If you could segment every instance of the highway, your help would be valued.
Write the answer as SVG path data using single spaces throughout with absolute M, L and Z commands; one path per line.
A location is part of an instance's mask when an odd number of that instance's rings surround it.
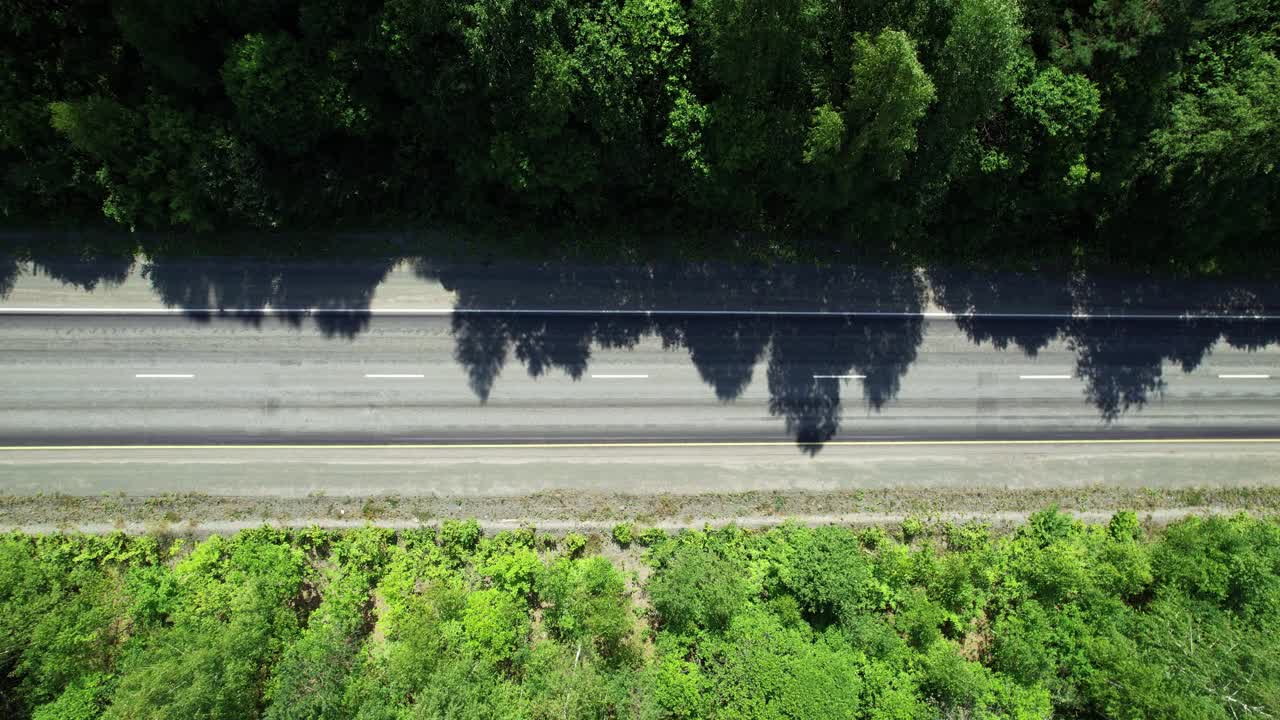
M 349 337 L 330 334 L 320 325 L 271 317 L 194 319 L 180 315 L 0 315 L 0 485 L 6 492 L 302 494 L 418 493 L 503 495 L 574 490 L 676 493 L 834 489 L 855 487 L 1252 486 L 1274 483 L 1280 448 L 1280 439 L 1280 349 L 1266 333 L 1197 322 L 1048 320 L 981 324 L 938 318 L 800 318 L 463 315 L 403 316 L 392 313 L 365 318 L 362 332 Z
M 600 320 L 578 317 L 373 317 L 366 331 L 349 340 L 265 317 L 256 325 L 226 318 L 201 323 L 185 317 L 5 317 L 0 328 L 0 445 L 367 444 L 464 444 L 704 442 L 792 442 L 811 450 L 840 441 L 1272 437 L 1280 435 L 1280 345 L 1238 350 L 1221 341 L 1209 345 L 1190 373 L 1159 355 L 1183 351 L 1190 339 L 1162 334 L 1157 348 L 1147 335 L 1106 336 L 1106 356 L 1083 368 L 1080 339 L 1054 339 L 1034 355 L 975 342 L 951 320 L 776 320 L 751 324 L 737 318 L 663 321 Z
M 480 498 L 553 497 L 591 506 L 638 494 L 707 496 L 752 491 L 806 493 L 884 488 L 929 498 L 937 490 L 988 493 L 1034 489 L 1055 492 L 1275 486 L 1280 456 L 1280 294 L 1272 285 L 1076 274 L 1064 276 L 868 266 L 589 265 L 455 260 L 447 254 L 331 260 L 100 256 L 93 247 L 58 257 L 54 240 L 35 238 L 0 267 L 0 497 L 49 494 L 158 496 L 187 492 L 265 499 L 390 495 Z

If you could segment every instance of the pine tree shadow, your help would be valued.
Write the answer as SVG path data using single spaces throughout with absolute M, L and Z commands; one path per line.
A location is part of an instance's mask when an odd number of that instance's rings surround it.
M 1238 349 L 1256 351 L 1280 341 L 1280 323 L 1248 318 L 1265 314 L 1268 298 L 1274 299 L 1275 291 L 1265 284 L 1196 282 L 1179 279 L 1141 279 L 1081 273 L 1068 276 L 1037 273 L 991 273 L 930 269 L 929 275 L 936 298 L 944 309 L 957 315 L 957 324 L 973 342 L 1004 350 L 1014 345 L 1031 358 L 1057 340 L 1075 354 L 1075 375 L 1085 382 L 1084 398 L 1096 407 L 1102 420 L 1109 424 L 1142 407 L 1166 389 L 1165 364 L 1171 363 L 1187 374 L 1196 370 L 1219 341 Z
M 753 381 L 757 367 L 767 357 L 768 412 L 782 419 L 785 430 L 807 454 L 814 454 L 840 431 L 843 381 L 832 376 L 858 375 L 866 408 L 877 413 L 894 398 L 922 339 L 919 284 L 912 273 L 882 269 L 862 274 L 844 268 L 719 266 L 711 264 L 671 266 L 597 267 L 549 263 L 534 265 L 460 265 L 418 260 L 418 276 L 441 283 L 457 297 L 452 327 L 456 342 L 455 358 L 466 370 L 471 388 L 482 404 L 487 402 L 495 382 L 513 356 L 533 378 L 557 369 L 575 380 L 584 376 L 594 348 L 632 348 L 645 337 L 657 336 L 668 351 L 684 350 L 718 402 L 734 403 Z M 840 311 L 856 306 L 889 315 L 880 319 L 840 315 Z M 554 306 L 570 312 L 537 312 Z

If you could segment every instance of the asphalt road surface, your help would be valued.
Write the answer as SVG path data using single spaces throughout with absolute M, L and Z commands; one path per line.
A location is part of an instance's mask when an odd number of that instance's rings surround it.
M 1078 319 L 996 323 L 915 318 L 885 320 L 715 317 L 651 318 L 476 316 L 403 317 L 375 315 L 352 337 L 325 331 L 324 323 L 215 319 L 202 322 L 179 316 L 47 316 L 0 316 L 0 488 L 7 492 L 293 494 L 506 494 L 575 489 L 677 493 L 882 487 L 1204 486 L 1274 484 L 1280 449 L 1280 438 L 1280 350 L 1267 327 L 1172 321 L 1092 322 Z
M 949 320 L 745 320 L 738 318 L 661 321 L 566 317 L 524 318 L 376 317 L 352 340 L 266 317 L 256 324 L 228 319 L 199 322 L 183 317 L 0 317 L 0 445 L 375 444 L 457 444 L 778 442 L 813 451 L 849 441 L 1120 439 L 1280 437 L 1280 344 L 1240 349 L 1197 326 L 1139 321 L 1062 330 L 1031 354 L 1013 344 L 1000 350 Z M 1011 337 L 1046 331 L 1019 326 L 1006 328 Z

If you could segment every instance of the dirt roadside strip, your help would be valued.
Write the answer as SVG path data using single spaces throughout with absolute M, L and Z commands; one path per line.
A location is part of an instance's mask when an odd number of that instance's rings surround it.
M 591 530 L 622 522 L 689 527 L 728 522 L 780 522 L 786 518 L 807 518 L 806 522 L 894 522 L 903 517 L 985 517 L 994 522 L 1005 513 L 1025 514 L 1053 505 L 1070 512 L 1109 514 L 1126 508 L 1140 513 L 1181 512 L 1186 508 L 1267 514 L 1280 512 L 1280 483 L 1276 483 L 1277 453 L 1272 445 L 1216 445 L 1149 448 L 1105 445 L 1085 453 L 1080 447 L 1056 445 L 1010 451 L 998 446 L 950 448 L 828 448 L 813 459 L 790 448 L 732 449 L 725 457 L 688 456 L 674 451 L 630 451 L 620 455 L 571 450 L 538 454 L 515 452 L 426 464 L 418 452 L 380 452 L 376 459 L 344 453 L 302 457 L 274 450 L 241 459 L 215 447 L 203 452 L 70 455 L 40 452 L 0 454 L 0 528 L 211 528 L 223 523 L 308 525 L 351 522 L 411 526 L 453 518 L 475 518 L 486 523 L 548 527 L 548 522 Z
M 167 534 L 197 537 L 232 534 L 239 531 L 264 526 L 279 528 L 319 528 L 327 530 L 349 530 L 371 525 L 398 530 L 433 527 L 439 522 L 348 520 L 326 518 L 290 518 L 282 520 L 271 519 L 259 521 L 217 521 L 200 524 L 126 523 L 120 524 L 98 523 L 44 523 L 24 525 L 0 524 L 0 532 L 20 532 L 30 534 L 69 532 L 102 535 L 118 532 L 129 534 Z M 659 522 L 644 526 L 673 532 L 689 528 L 719 528 L 732 525 L 746 529 L 767 529 L 789 523 L 811 526 L 836 525 L 855 527 L 892 527 L 913 516 L 869 513 L 851 513 L 840 515 L 791 516 L 782 517 L 750 516 L 735 518 L 696 518 L 691 522 Z M 478 523 L 487 534 L 530 527 L 557 536 L 573 532 L 607 535 L 615 524 L 601 521 L 497 521 L 485 520 Z M 972 522 L 986 523 L 997 530 L 1014 527 L 1026 521 L 1033 512 L 1004 512 L 1000 513 L 948 513 L 927 518 L 930 522 L 961 524 Z M 1188 516 L 1229 515 L 1242 511 L 1237 509 L 1213 507 L 1166 508 L 1143 513 L 1138 517 L 1148 526 L 1160 526 Z M 1105 523 L 1113 514 L 1108 511 L 1068 512 L 1072 516 L 1089 523 Z
M 895 525 L 910 517 L 933 523 L 981 521 L 998 528 L 1015 525 L 1037 510 L 1054 506 L 1088 521 L 1104 521 L 1118 510 L 1133 510 L 1146 522 L 1157 526 L 1190 514 L 1246 512 L 1257 515 L 1280 514 L 1280 487 L 1255 487 L 1156 489 L 1092 487 L 1012 490 L 988 489 L 883 489 L 824 492 L 785 491 L 678 495 L 632 495 L 602 492 L 555 492 L 506 496 L 327 496 L 317 494 L 305 497 L 217 496 L 198 494 L 73 496 L 61 495 L 0 496 L 0 531 L 162 532 L 203 535 L 260 526 L 346 528 L 374 525 L 401 529 L 430 526 L 449 519 L 476 518 L 489 532 L 531 526 L 555 534 L 571 531 L 606 534 L 617 522 L 667 529 L 735 524 L 747 528 L 766 528 L 789 522 L 816 525 Z

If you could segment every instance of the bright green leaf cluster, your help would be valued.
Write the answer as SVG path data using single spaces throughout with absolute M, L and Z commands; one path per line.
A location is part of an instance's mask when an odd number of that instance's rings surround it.
M 6 717 L 52 720 L 115 718 L 682 718 L 927 719 L 938 718 L 1268 718 L 1280 709 L 1280 523 L 1246 517 L 1189 518 L 1150 532 L 1128 511 L 1096 526 L 1048 509 L 1007 533 L 976 523 L 946 526 L 932 538 L 913 528 L 914 543 L 904 545 L 882 530 L 787 525 L 760 533 L 729 527 L 650 537 L 642 585 L 585 548 L 541 549 L 532 528 L 486 536 L 474 522 L 398 532 L 371 527 L 341 533 L 263 528 L 189 544 L 160 542 L 148 536 L 0 535 L 0 660 L 9 679 L 0 696 Z

